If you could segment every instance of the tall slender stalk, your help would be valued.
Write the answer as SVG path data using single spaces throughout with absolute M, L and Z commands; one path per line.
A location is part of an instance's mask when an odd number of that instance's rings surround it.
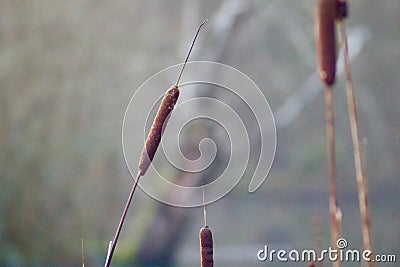
M 327 85 L 325 90 L 326 118 L 327 142 L 328 155 L 329 169 L 329 208 L 331 220 L 331 239 L 332 247 L 336 248 L 337 246 L 336 242 L 340 238 L 341 226 L 341 212 L 338 206 L 337 201 L 337 180 L 336 161 L 335 138 L 334 116 L 333 101 L 333 91 L 331 86 Z M 341 265 L 340 261 L 335 261 L 332 265 L 336 267 L 340 267 Z
M 363 166 L 363 162 L 361 149 L 361 145 L 359 136 L 358 117 L 357 103 L 352 78 L 349 57 L 347 37 L 344 20 L 338 21 L 342 45 L 344 52 L 344 62 L 346 77 L 346 89 L 348 109 L 351 133 L 352 137 L 354 158 L 355 169 L 358 192 L 360 214 L 362 222 L 361 224 L 364 250 L 368 250 L 372 251 L 371 232 L 370 216 L 368 206 L 368 201 L 367 184 L 365 176 L 365 170 Z M 374 262 L 370 261 L 367 266 L 372 267 Z
M 331 243 L 333 248 L 337 248 L 337 241 L 340 237 L 341 221 L 341 213 L 337 203 L 337 179 L 336 162 L 335 139 L 334 113 L 333 100 L 333 90 L 332 86 L 335 82 L 336 70 L 336 35 L 335 28 L 336 6 L 336 0 L 319 0 L 317 4 L 316 18 L 317 24 L 317 47 L 319 67 L 319 75 L 321 80 L 325 85 L 325 103 L 326 107 L 325 112 L 326 120 L 327 142 L 329 173 L 329 207 L 331 222 Z M 332 263 L 334 267 L 340 267 L 342 263 L 338 260 Z
M 85 267 L 84 261 L 85 263 L 84 254 L 84 240 L 82 237 L 81 242 L 81 259 L 82 267 Z
M 133 186 L 130 193 L 124 209 L 114 237 L 114 241 L 110 242 L 105 264 L 105 267 L 109 267 L 122 229 L 123 224 L 132 201 L 134 193 L 137 187 L 139 180 L 147 171 L 154 157 L 161 140 L 165 126 L 168 122 L 169 116 L 177 102 L 180 93 L 179 92 L 178 84 L 190 55 L 198 35 L 201 28 L 208 20 L 204 20 L 199 26 L 196 33 L 178 77 L 175 85 L 171 86 L 166 93 L 165 93 L 158 110 L 153 122 L 149 133 L 139 159 L 138 168 L 139 170 Z
M 110 244 L 105 264 L 105 267 L 109 267 L 111 263 L 112 257 L 116 247 L 121 231 L 124 222 L 128 211 L 132 201 L 134 193 L 138 184 L 139 178 L 142 176 L 138 175 L 136 176 L 135 182 L 132 188 L 127 201 L 122 215 L 116 231 L 114 239 Z

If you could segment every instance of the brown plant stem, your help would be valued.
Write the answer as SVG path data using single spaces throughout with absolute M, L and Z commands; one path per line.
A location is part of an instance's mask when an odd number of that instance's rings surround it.
M 359 136 L 357 103 L 352 79 L 349 58 L 347 36 L 344 21 L 338 21 L 342 45 L 344 50 L 344 62 L 346 78 L 346 89 L 348 109 L 351 133 L 352 137 L 354 158 L 355 169 L 358 192 L 360 214 L 362 222 L 361 225 L 362 229 L 363 243 L 364 250 L 368 250 L 372 251 L 371 236 L 371 228 L 369 211 L 368 206 L 367 186 L 363 164 L 360 140 Z M 373 267 L 373 261 L 368 262 L 368 266 Z
M 116 245 L 118 241 L 123 224 L 129 208 L 131 204 L 133 197 L 135 191 L 138 184 L 138 182 L 141 176 L 138 174 L 133 185 L 127 201 L 122 215 L 115 234 L 114 240 L 113 240 L 110 248 L 109 249 L 105 264 L 105 267 L 109 267 L 115 250 Z
M 322 235 L 323 235 L 321 223 L 321 216 L 317 215 L 314 215 L 312 218 L 312 229 L 314 234 L 314 238 L 315 248 L 317 252 L 317 253 L 321 253 L 322 249 Z M 323 267 L 322 261 L 318 261 L 314 262 L 310 262 L 309 264 L 313 264 L 314 266 L 315 267 Z
M 185 67 L 190 55 L 193 48 L 198 35 L 202 27 L 208 20 L 209 19 L 205 19 L 199 26 L 196 33 L 191 45 L 188 53 L 187 54 L 186 59 L 185 59 L 183 67 L 182 67 L 177 79 L 175 86 L 178 87 L 178 84 L 183 73 Z
M 331 220 L 331 239 L 332 247 L 336 248 L 337 246 L 336 241 L 340 238 L 341 220 L 341 213 L 339 208 L 337 204 L 337 177 L 336 162 L 335 139 L 334 114 L 333 103 L 333 90 L 331 86 L 327 85 L 325 90 L 326 118 L 327 140 L 328 157 L 329 167 L 329 208 Z M 333 266 L 340 267 L 341 265 L 340 261 L 333 262 Z

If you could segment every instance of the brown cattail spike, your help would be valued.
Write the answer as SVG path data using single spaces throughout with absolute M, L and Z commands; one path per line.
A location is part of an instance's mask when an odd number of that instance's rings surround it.
M 319 0 L 317 10 L 317 45 L 320 77 L 323 83 L 330 86 L 335 82 L 336 66 L 336 48 L 335 29 L 335 25 L 334 21 L 336 12 L 335 0 Z
M 347 17 L 348 15 L 348 9 L 347 0 L 335 0 L 335 17 L 337 20 L 341 20 Z
M 200 242 L 201 265 L 201 267 L 212 267 L 214 266 L 213 253 L 213 242 L 212 233 L 211 229 L 207 226 L 203 226 L 205 227 L 202 227 L 199 234 Z
M 178 77 L 176 84 L 170 87 L 168 91 L 165 94 L 155 117 L 140 157 L 138 166 L 139 170 L 134 185 L 133 185 L 127 201 L 113 240 L 110 244 L 105 264 L 105 267 L 109 267 L 121 232 L 122 227 L 124 222 L 140 177 L 144 175 L 146 172 L 153 159 L 160 142 L 165 127 L 168 121 L 170 113 L 171 113 L 179 97 L 179 93 L 178 84 L 183 71 L 201 27 L 204 25 L 207 20 L 205 20 L 199 27 L 196 34 L 184 64 Z
M 139 168 L 139 176 L 143 176 L 147 170 L 153 159 L 160 142 L 165 127 L 168 121 L 169 116 L 175 105 L 178 99 L 179 95 L 179 91 L 178 86 L 174 85 L 166 92 L 163 98 L 152 125 L 149 133 L 146 140 L 145 145 L 141 153 L 141 154 L 138 166 Z
M 178 84 L 191 52 L 198 35 L 201 28 L 208 20 L 204 20 L 199 26 L 192 43 L 184 63 L 179 74 L 175 85 L 171 86 L 169 90 L 165 94 L 152 125 L 152 126 L 146 140 L 145 145 L 141 153 L 138 166 L 139 170 L 138 176 L 142 176 L 145 174 L 153 159 L 162 137 L 163 131 L 168 121 L 169 116 L 175 105 L 179 97 L 179 93 Z

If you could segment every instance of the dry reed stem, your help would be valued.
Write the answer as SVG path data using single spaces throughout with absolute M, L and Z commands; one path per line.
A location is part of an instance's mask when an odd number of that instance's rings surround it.
M 357 105 L 351 73 L 348 48 L 347 36 L 344 22 L 340 20 L 339 25 L 341 39 L 344 51 L 344 59 L 346 78 L 346 88 L 349 118 L 353 145 L 354 160 L 356 177 L 358 192 L 360 214 L 362 222 L 361 225 L 362 229 L 363 243 L 364 250 L 368 250 L 372 251 L 371 232 L 370 216 L 368 206 L 368 200 L 367 185 L 363 163 L 359 133 L 358 124 Z M 373 267 L 373 261 L 368 262 L 368 266 Z
M 337 248 L 336 241 L 340 238 L 341 218 L 341 213 L 337 203 L 337 179 L 336 162 L 335 139 L 334 114 L 333 101 L 333 91 L 332 86 L 335 82 L 336 68 L 336 44 L 335 21 L 335 17 L 337 16 L 336 3 L 337 0 L 319 0 L 317 6 L 316 18 L 317 22 L 317 46 L 320 78 L 326 87 L 325 91 L 326 119 L 327 143 L 329 170 L 329 207 L 331 222 L 331 240 L 333 248 Z M 340 261 L 333 262 L 333 266 L 340 267 L 341 265 Z
M 191 45 L 188 54 L 187 52 L 187 57 L 185 59 L 184 64 L 178 76 L 177 80 L 175 84 L 176 87 L 178 87 L 179 82 L 185 67 L 190 55 L 193 48 L 198 35 L 202 27 L 208 20 L 209 19 L 205 19 L 199 26 L 196 33 Z
M 322 250 L 322 239 L 323 233 L 321 223 L 321 216 L 317 215 L 316 215 L 312 217 L 312 229 L 314 236 L 314 241 L 316 250 L 319 254 Z M 317 267 L 321 267 L 323 266 L 322 261 L 319 261 L 315 262 L 309 262 L 315 264 L 313 265 Z
M 333 104 L 333 90 L 331 86 L 327 86 L 325 90 L 326 117 L 327 142 L 329 169 L 329 206 L 331 221 L 331 242 L 333 248 L 337 248 L 336 241 L 340 238 L 341 222 L 341 213 L 338 207 L 337 202 L 337 178 L 336 163 L 335 140 L 334 115 Z M 333 266 L 340 267 L 342 264 L 338 261 L 333 262 Z
M 331 86 L 335 82 L 336 68 L 336 52 L 335 29 L 335 24 L 334 22 L 336 14 L 336 9 L 335 0 L 319 0 L 318 2 L 316 15 L 317 25 L 317 46 L 319 66 L 319 74 L 322 81 L 327 85 Z
M 139 173 L 135 180 L 135 182 L 132 188 L 127 201 L 122 215 L 115 234 L 114 240 L 110 242 L 110 243 L 105 264 L 105 267 L 109 267 L 110 266 L 114 251 L 115 251 L 116 245 L 118 241 L 122 227 L 133 198 L 134 193 L 138 184 L 139 178 L 140 180 L 140 176 Z
M 84 256 L 84 240 L 82 237 L 81 242 L 81 259 L 82 267 L 83 267 L 85 266 L 84 261 L 85 263 Z

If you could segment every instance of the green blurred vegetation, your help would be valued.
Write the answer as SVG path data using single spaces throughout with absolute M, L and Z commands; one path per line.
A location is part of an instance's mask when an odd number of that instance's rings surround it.
M 106 255 L 107 243 L 111 240 L 132 180 L 126 168 L 121 149 L 121 125 L 126 106 L 135 89 L 147 78 L 163 68 L 182 61 L 195 28 L 204 17 L 210 19 L 197 45 L 193 60 L 213 60 L 213 47 L 218 37 L 210 33 L 224 13 L 223 6 L 239 2 L 252 11 L 241 23 L 220 61 L 245 72 L 260 86 L 274 111 L 278 110 L 289 96 L 298 90 L 315 71 L 315 57 L 313 9 L 315 2 L 310 0 L 240 1 L 51 1 L 47 0 L 29 1 L 1 0 L 0 8 L 0 266 L 77 266 L 81 261 L 81 241 L 83 237 L 86 267 L 102 265 Z M 228 248 L 245 248 L 270 242 L 277 246 L 308 248 L 314 246 L 311 217 L 322 216 L 323 244 L 329 245 L 329 230 L 325 149 L 324 105 L 321 93 L 298 116 L 294 122 L 279 130 L 276 160 L 267 181 L 255 194 L 247 195 L 248 179 L 244 179 L 232 193 L 208 208 L 209 223 L 213 228 L 216 245 L 216 261 L 218 266 L 261 266 L 256 260 L 256 250 L 242 250 L 253 260 L 244 264 Z M 400 246 L 399 218 L 400 100 L 400 49 L 400 2 L 396 0 L 379 1 L 350 1 L 349 31 L 359 26 L 369 31 L 370 37 L 352 64 L 353 74 L 360 112 L 361 134 L 364 139 L 372 221 L 373 244 L 379 253 L 397 253 Z M 343 212 L 343 233 L 353 247 L 361 247 L 361 234 L 344 89 L 343 77 L 339 77 L 335 91 L 338 134 L 339 202 Z M 158 203 L 140 191 L 129 214 L 115 258 L 120 266 L 128 265 L 137 255 L 149 225 L 156 216 Z M 198 266 L 198 232 L 202 223 L 202 210 L 186 209 L 187 222 L 181 239 L 174 248 L 177 262 L 174 266 Z M 269 266 L 280 266 L 277 262 Z

